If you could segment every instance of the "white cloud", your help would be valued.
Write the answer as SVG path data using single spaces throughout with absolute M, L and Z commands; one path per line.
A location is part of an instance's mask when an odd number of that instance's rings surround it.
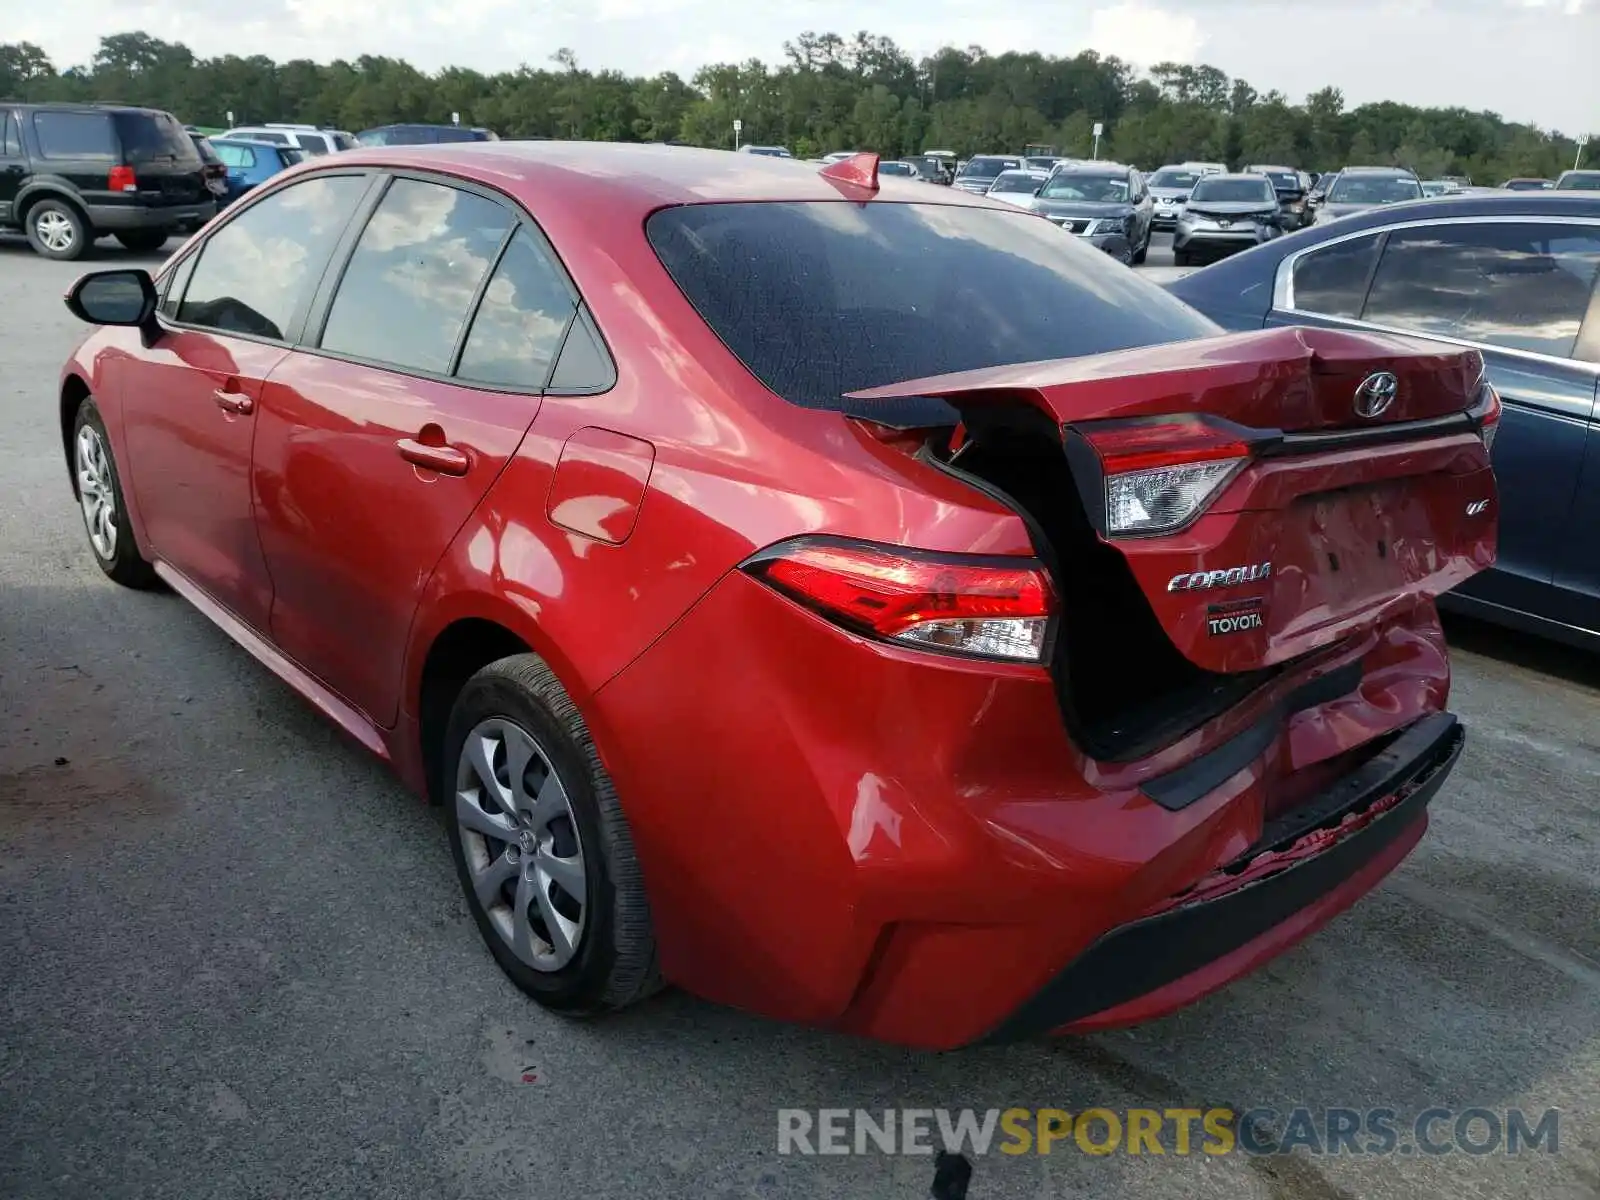
M 1196 63 L 1202 61 L 1201 51 L 1206 42 L 1199 20 L 1192 16 L 1133 3 L 1127 3 L 1094 11 L 1091 16 L 1088 43 L 1103 54 L 1113 54 L 1135 64 L 1146 66 L 1161 62 Z

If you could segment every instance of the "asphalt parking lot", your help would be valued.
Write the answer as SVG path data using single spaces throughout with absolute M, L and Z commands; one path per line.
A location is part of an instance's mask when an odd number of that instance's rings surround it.
M 63 468 L 54 393 L 58 367 L 80 331 L 58 299 L 81 269 L 144 259 L 107 247 L 86 264 L 50 264 L 12 240 L 0 244 L 0 419 L 8 435 L 0 495 L 0 1197 L 466 1197 L 925 1198 L 934 1172 L 930 1158 L 778 1156 L 779 1107 L 1348 1108 L 1561 1109 L 1559 1153 L 1307 1157 L 1086 1155 L 1064 1145 L 1049 1156 L 988 1156 L 977 1162 L 970 1198 L 1114 1197 L 1333 1200 L 1422 1196 L 1588 1198 L 1600 1193 L 1600 660 L 1471 624 L 1456 624 L 1456 708 L 1471 730 L 1464 760 L 1433 806 L 1433 826 L 1419 849 L 1379 890 L 1309 942 L 1227 991 L 1152 1026 L 1084 1039 L 926 1055 L 768 1023 L 671 993 L 619 1017 L 579 1026 L 543 1013 L 511 987 L 481 947 L 453 877 L 442 823 L 182 600 L 119 590 L 93 566 Z

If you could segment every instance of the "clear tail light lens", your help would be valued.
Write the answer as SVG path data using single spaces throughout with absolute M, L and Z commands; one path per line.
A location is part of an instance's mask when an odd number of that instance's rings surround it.
M 1502 404 L 1497 392 L 1487 381 L 1480 385 L 1480 391 L 1484 393 L 1482 403 L 1486 410 L 1480 423 L 1480 433 L 1486 449 L 1491 451 L 1498 430 L 1502 415 Z
M 1251 446 L 1238 428 L 1216 419 L 1197 415 L 1084 423 L 1073 428 L 1094 454 L 1103 483 L 1103 532 L 1109 537 L 1169 534 L 1195 519 L 1250 459 Z
M 1035 560 L 946 555 L 844 540 L 805 539 L 776 546 L 745 563 L 744 570 L 778 591 L 849 630 L 891 642 L 971 657 L 1033 663 L 1046 660 L 1057 600 L 1044 567 Z

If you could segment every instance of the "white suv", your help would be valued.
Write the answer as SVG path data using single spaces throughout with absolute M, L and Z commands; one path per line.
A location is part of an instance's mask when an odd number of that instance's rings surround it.
M 269 142 L 276 145 L 298 148 L 307 156 L 319 156 L 354 148 L 356 144 L 352 135 L 343 131 L 319 129 L 314 125 L 278 123 L 266 123 L 261 125 L 237 127 L 222 135 L 226 138 L 238 138 Z

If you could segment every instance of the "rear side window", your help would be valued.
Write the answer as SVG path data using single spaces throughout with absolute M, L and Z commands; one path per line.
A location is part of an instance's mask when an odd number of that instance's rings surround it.
M 513 238 L 483 295 L 464 346 L 456 375 L 462 380 L 535 390 L 542 389 L 576 307 L 576 298 L 542 246 L 525 227 Z
M 450 371 L 457 342 L 479 288 L 512 227 L 514 219 L 505 207 L 481 196 L 444 185 L 408 179 L 396 179 L 364 229 L 335 295 L 320 343 L 326 351 L 443 376 Z
M 12 113 L 6 113 L 0 124 L 4 126 L 0 131 L 0 152 L 9 157 L 22 157 L 24 152 L 22 146 L 20 128 L 16 115 Z
M 242 146 L 225 144 L 213 146 L 218 156 L 225 165 L 232 168 L 250 168 L 255 166 L 256 162 L 255 154 L 252 149 Z
M 165 161 L 192 163 L 200 161 L 200 156 L 189 133 L 174 118 L 164 113 L 117 112 L 111 117 L 120 138 L 124 161 L 130 164 Z
M 329 153 L 329 145 L 321 135 L 309 133 L 301 133 L 297 137 L 300 149 L 306 154 L 313 156 L 321 156 Z
M 659 210 L 647 223 L 647 236 L 669 274 L 724 344 L 774 393 L 802 406 L 843 409 L 845 392 L 926 376 L 997 365 L 1076 356 L 1219 333 L 1215 325 L 1169 293 L 1034 215 L 939 204 L 813 202 L 693 205 Z
M 33 114 L 34 131 L 42 157 L 52 159 L 70 159 L 114 162 L 119 159 L 119 149 L 109 113 L 41 111 Z
M 252 205 L 208 237 L 179 308 L 178 321 L 222 331 L 285 341 L 302 306 L 308 304 L 332 251 L 369 183 L 364 176 L 325 176 L 296 183 Z
M 1560 357 L 1570 357 L 1600 272 L 1600 228 L 1530 222 L 1450 225 L 1393 231 L 1389 236 L 1366 304 L 1364 319 L 1377 324 Z
M 1375 234 L 1334 244 L 1305 254 L 1296 263 L 1293 269 L 1293 308 L 1300 311 L 1353 319 L 1360 318 L 1378 249 L 1379 235 Z

